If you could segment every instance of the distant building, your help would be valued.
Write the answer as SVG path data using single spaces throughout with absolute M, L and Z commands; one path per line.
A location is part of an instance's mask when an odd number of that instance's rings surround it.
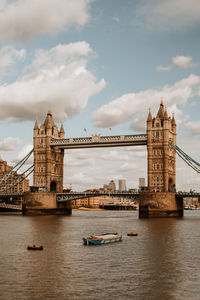
M 116 186 L 114 181 L 112 180 L 111 180 L 108 186 L 108 189 L 114 191 L 116 190 Z
M 121 192 L 122 191 L 126 191 L 126 180 L 124 179 L 119 179 L 119 183 L 118 181 L 119 185 L 119 191 Z
M 108 184 L 104 184 L 103 187 L 104 189 L 108 189 Z
M 2 178 L 2 183 L 0 186 L 0 193 L 20 193 L 25 192 L 30 190 L 29 184 L 29 180 L 27 179 L 25 179 L 25 174 L 19 174 L 13 170 L 13 171 L 10 170 L 14 167 L 8 165 L 7 162 L 2 160 L 2 158 L 0 158 L 0 178 Z M 11 171 L 11 173 L 8 177 L 4 177 L 7 172 L 8 172 Z
M 145 178 L 139 178 L 139 189 L 146 187 L 145 186 Z

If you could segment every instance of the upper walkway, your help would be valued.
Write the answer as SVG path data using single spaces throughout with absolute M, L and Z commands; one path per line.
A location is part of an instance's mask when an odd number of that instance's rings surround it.
M 52 139 L 51 142 L 51 146 L 58 146 L 59 148 L 66 149 L 91 148 L 104 147 L 111 147 L 128 146 L 147 145 L 147 134 L 131 135 L 107 136 L 101 136 L 97 134 L 96 134 L 91 137 L 76 138 L 60 139 Z

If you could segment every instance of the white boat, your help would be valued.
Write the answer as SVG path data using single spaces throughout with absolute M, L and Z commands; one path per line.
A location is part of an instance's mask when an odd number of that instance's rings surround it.
M 122 235 L 117 233 L 106 233 L 104 234 L 91 236 L 86 238 L 83 238 L 83 241 L 84 245 L 98 245 L 110 243 L 122 241 Z

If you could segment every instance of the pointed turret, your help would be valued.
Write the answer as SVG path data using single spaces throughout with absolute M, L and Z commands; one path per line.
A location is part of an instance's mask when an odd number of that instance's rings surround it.
M 36 119 L 34 129 L 34 136 L 38 135 L 38 134 L 39 129 L 38 122 Z
M 157 116 L 160 120 L 164 120 L 164 109 L 163 100 L 161 97 L 161 101 L 160 106 L 158 111 Z
M 53 120 L 52 113 L 49 109 L 48 112 L 44 122 L 42 125 L 44 125 L 45 130 L 46 129 L 49 128 L 47 129 L 52 129 L 53 126 L 56 126 Z
M 168 117 L 167 108 L 165 108 L 164 117 L 165 120 L 168 120 Z
M 173 112 L 172 121 L 172 125 L 176 125 L 174 114 Z
M 34 130 L 38 130 L 39 128 L 37 118 L 35 122 Z
M 151 122 L 152 121 L 152 117 L 150 108 L 149 107 L 149 112 L 147 120 L 147 122 Z
M 60 138 L 64 138 L 65 133 L 63 125 L 63 121 L 61 124 L 60 131 Z

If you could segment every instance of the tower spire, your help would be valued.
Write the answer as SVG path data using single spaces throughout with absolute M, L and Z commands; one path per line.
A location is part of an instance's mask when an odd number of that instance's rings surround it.
M 34 130 L 37 130 L 39 128 L 37 118 L 35 122 Z
M 147 122 L 151 122 L 152 120 L 152 116 L 150 108 L 149 107 L 149 112 L 147 120 Z

